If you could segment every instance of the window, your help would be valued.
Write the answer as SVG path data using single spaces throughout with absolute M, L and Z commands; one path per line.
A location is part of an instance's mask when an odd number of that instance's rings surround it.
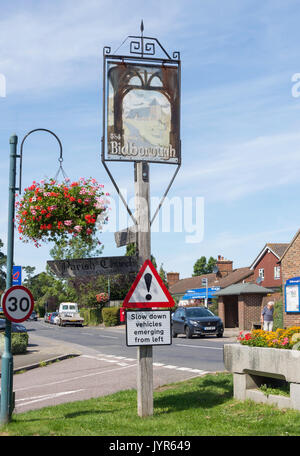
M 274 279 L 280 279 L 280 266 L 275 266 L 274 269 Z
M 264 279 L 264 268 L 260 268 L 262 269 L 259 269 L 259 277 L 262 277 L 260 278 Z

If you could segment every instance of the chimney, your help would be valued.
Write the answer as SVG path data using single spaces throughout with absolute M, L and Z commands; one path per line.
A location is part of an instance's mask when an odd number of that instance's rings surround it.
M 175 272 L 171 272 L 167 273 L 167 281 L 169 288 L 173 285 L 179 281 L 179 273 Z
M 216 265 L 217 266 L 219 271 L 218 273 L 222 278 L 228 276 L 233 270 L 233 261 L 225 259 L 223 256 L 219 255 L 217 260 Z

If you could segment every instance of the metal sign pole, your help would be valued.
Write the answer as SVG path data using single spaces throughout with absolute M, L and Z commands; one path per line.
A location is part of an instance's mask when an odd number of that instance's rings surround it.
M 1 381 L 1 396 L 0 417 L 0 421 L 3 425 L 10 421 L 13 407 L 13 358 L 11 350 L 11 321 L 6 318 L 6 324 L 4 342 L 4 351 L 2 356 Z M 13 262 L 14 250 L 14 225 L 15 203 L 16 181 L 16 170 L 17 144 L 18 138 L 16 135 L 12 135 L 10 139 L 10 160 L 9 183 L 8 225 L 7 248 L 7 269 L 6 288 L 9 289 L 12 285 Z
M 140 266 L 148 259 L 151 260 L 151 242 L 150 219 L 150 199 L 149 176 L 149 167 L 148 163 L 138 161 L 135 165 L 135 180 L 136 216 L 138 224 L 137 247 Z M 138 411 L 138 415 L 142 417 L 153 415 L 153 349 L 151 345 L 148 346 L 139 346 L 137 349 L 137 361 L 138 365 L 137 372 L 137 389 Z

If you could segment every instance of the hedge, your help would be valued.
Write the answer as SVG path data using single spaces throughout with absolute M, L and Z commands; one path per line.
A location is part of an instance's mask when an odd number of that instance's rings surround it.
M 102 314 L 101 309 L 97 308 L 93 308 L 85 309 L 87 308 L 84 308 L 80 309 L 80 316 L 84 318 L 84 324 L 91 325 L 93 326 L 101 324 L 103 320 L 102 318 Z
M 27 333 L 12 333 L 11 342 L 11 351 L 13 355 L 16 354 L 21 354 L 26 353 L 28 344 L 28 341 L 29 337 Z M 4 346 L 4 333 L 0 333 L 0 352 L 3 352 Z
M 106 327 L 109 326 L 115 326 L 119 324 L 120 322 L 120 307 L 107 307 L 102 309 L 103 322 Z

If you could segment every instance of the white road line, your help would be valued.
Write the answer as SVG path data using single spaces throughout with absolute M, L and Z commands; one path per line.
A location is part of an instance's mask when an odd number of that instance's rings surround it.
M 18 399 L 14 402 L 26 401 L 27 400 L 28 401 L 17 405 L 18 408 L 24 406 L 38 402 L 39 402 L 50 399 L 55 398 L 66 395 L 73 394 L 77 393 L 84 390 L 85 389 L 78 389 L 80 390 L 69 391 L 57 393 L 49 394 L 41 396 L 37 396 L 29 398 Z
M 17 389 L 15 389 L 15 392 L 20 391 L 24 391 L 30 389 L 41 387 L 57 385 L 63 383 L 70 382 L 81 379 L 94 376 L 101 375 L 109 373 L 113 373 L 122 370 L 136 366 L 136 364 L 131 364 L 133 365 L 128 365 L 123 367 L 107 370 L 97 372 L 83 375 L 66 379 L 54 382 L 46 383 L 44 383 L 40 385 L 33 385 L 28 387 Z
M 163 365 L 162 367 L 169 369 L 177 369 L 177 366 L 171 365 Z
M 175 344 L 173 345 L 185 347 L 198 348 L 198 349 L 201 348 L 217 350 L 223 350 L 223 347 L 214 347 L 199 345 L 195 346 L 197 345 L 181 344 Z

